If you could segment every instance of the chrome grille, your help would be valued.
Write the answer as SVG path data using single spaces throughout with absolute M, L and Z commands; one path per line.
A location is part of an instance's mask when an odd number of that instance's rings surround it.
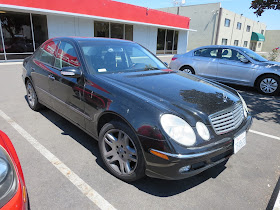
M 221 134 L 227 133 L 237 128 L 241 124 L 244 119 L 243 107 L 241 103 L 238 103 L 224 110 L 213 114 L 209 116 L 210 121 L 216 133 L 216 134 L 220 135 Z

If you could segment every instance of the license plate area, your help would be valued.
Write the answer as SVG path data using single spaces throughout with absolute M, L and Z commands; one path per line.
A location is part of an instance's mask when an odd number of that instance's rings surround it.
M 246 132 L 241 133 L 239 136 L 238 135 L 235 139 L 234 137 L 234 154 L 236 154 L 240 149 L 246 145 Z

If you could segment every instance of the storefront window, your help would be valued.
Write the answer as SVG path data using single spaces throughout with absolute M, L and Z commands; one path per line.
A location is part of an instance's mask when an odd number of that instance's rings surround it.
M 157 54 L 177 54 L 178 36 L 179 32 L 178 31 L 163 29 L 158 29 L 157 44 Z
M 162 29 L 158 29 L 157 44 L 157 54 L 164 54 L 165 37 L 166 30 Z
M 0 60 L 23 59 L 31 55 L 38 46 L 48 39 L 47 25 L 46 16 L 42 15 L 33 15 L 33 16 L 29 13 L 22 13 L 6 11 L 2 11 L 0 14 L 0 21 L 1 19 L 0 30 L 1 34 L 0 39 Z
M 123 39 L 124 37 L 124 24 L 112 23 L 111 24 L 111 38 Z
M 48 39 L 47 19 L 45 15 L 41 15 L 33 14 L 32 15 L 33 30 L 34 34 L 35 48 L 36 50 L 42 43 Z
M 102 22 L 98 21 L 94 21 L 94 36 L 97 37 L 118 38 L 116 39 L 125 39 L 133 41 L 133 27 L 132 25 L 128 25 L 116 23 Z
M 30 14 L 16 13 L 12 12 L 8 12 L 6 13 L 1 13 L 1 23 L 6 53 L 20 53 L 33 52 L 34 50 L 33 44 L 31 27 L 30 18 Z
M 125 25 L 125 39 L 127 40 L 129 40 L 133 41 L 133 26 L 131 25 Z
M 94 36 L 97 37 L 105 37 L 109 38 L 109 23 L 107 22 L 94 21 Z

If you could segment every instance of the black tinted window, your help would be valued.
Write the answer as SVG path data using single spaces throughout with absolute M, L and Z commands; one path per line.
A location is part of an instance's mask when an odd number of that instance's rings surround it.
M 68 67 L 72 66 L 75 67 L 79 67 L 80 65 L 80 64 L 77 57 L 76 51 L 73 45 L 67 42 L 64 42 L 62 41 L 56 54 L 55 63 L 55 65 L 54 66 L 60 69 L 64 67 Z
M 214 48 L 203 48 L 205 49 L 200 49 L 194 52 L 194 56 L 198 56 L 205 57 L 215 58 L 217 57 L 218 49 Z
M 42 45 L 36 53 L 34 58 L 42 62 L 52 65 L 53 63 L 54 58 L 54 54 L 57 48 L 58 42 L 56 41 L 50 41 Z

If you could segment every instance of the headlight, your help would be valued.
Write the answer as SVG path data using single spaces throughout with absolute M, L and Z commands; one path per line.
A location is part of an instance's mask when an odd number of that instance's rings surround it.
M 241 95 L 237 92 L 239 97 L 240 97 L 243 107 L 244 113 L 245 118 L 247 118 L 248 114 L 248 108 L 246 104 L 246 103 Z
M 163 128 L 166 133 L 175 141 L 180 144 L 184 146 L 191 146 L 195 144 L 196 140 L 196 136 L 191 126 L 186 122 L 182 119 L 174 115 L 170 114 L 165 114 L 161 117 L 160 121 Z
M 206 141 L 210 139 L 210 134 L 208 129 L 205 124 L 201 122 L 197 122 L 196 124 L 196 128 L 198 133 L 201 137 L 202 139 L 206 140 Z
M 1 145 L 0 148 L 0 208 L 1 208 L 13 197 L 16 192 L 17 188 L 17 176 L 15 171 L 14 166 L 10 158 L 10 157 L 6 151 Z

